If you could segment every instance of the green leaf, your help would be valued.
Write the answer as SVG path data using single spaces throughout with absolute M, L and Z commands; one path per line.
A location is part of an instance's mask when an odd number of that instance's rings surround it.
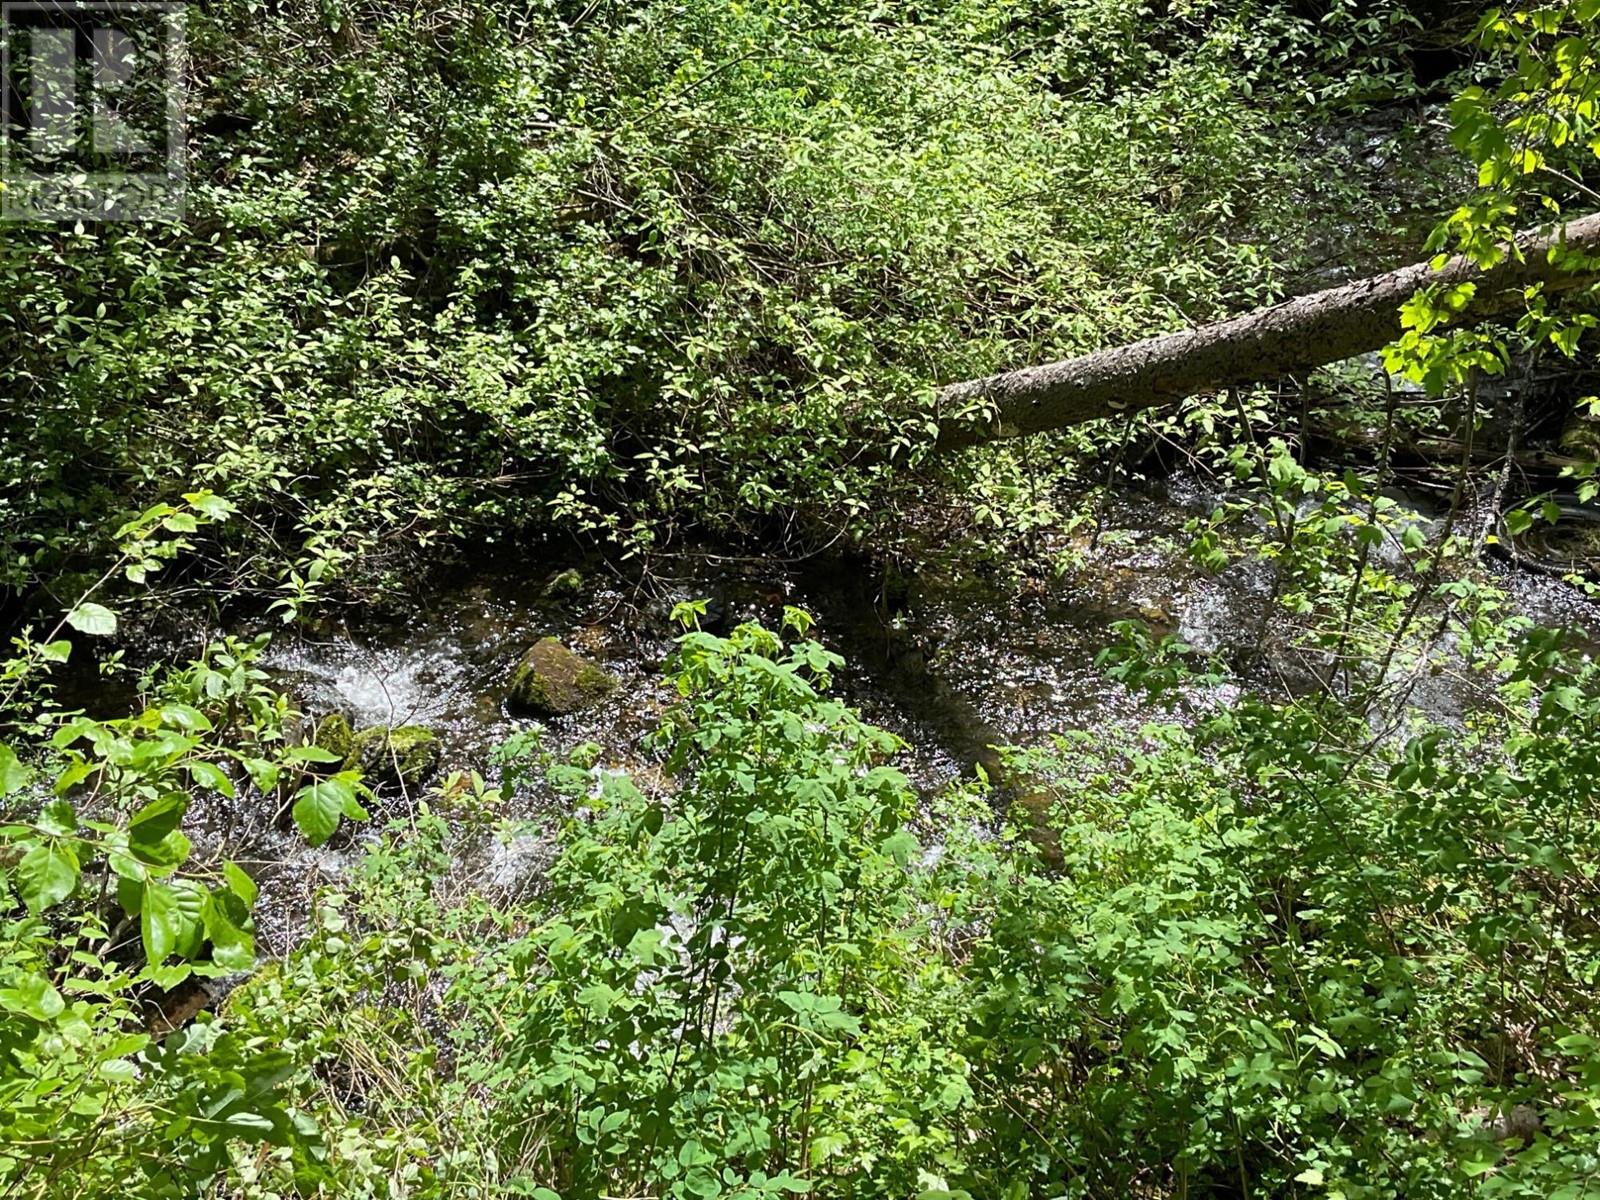
M 277 764 L 258 758 L 246 758 L 243 763 L 255 787 L 264 793 L 270 793 L 276 789 L 281 772 Z
M 61 799 L 56 799 L 44 804 L 36 821 L 36 825 L 46 833 L 57 836 L 66 836 L 75 833 L 77 829 L 76 815 L 70 803 Z
M 301 763 L 314 763 L 330 764 L 343 762 L 343 757 L 319 746 L 307 744 L 289 748 L 283 755 L 285 761 Z
M 176 945 L 181 931 L 181 913 L 176 894 L 170 886 L 158 883 L 149 883 L 144 889 L 141 913 L 141 933 L 147 960 L 153 964 L 162 962 L 169 956 Z
M 124 848 L 112 847 L 107 851 L 107 861 L 110 868 L 119 879 L 141 883 L 150 875 L 146 865 L 134 857 Z
M 246 1112 L 228 1114 L 224 1122 L 230 1132 L 244 1137 L 258 1139 L 273 1132 L 274 1127 L 271 1120 L 258 1114 Z
M 175 868 L 187 859 L 192 848 L 191 840 L 180 830 L 175 829 L 156 842 L 139 841 L 131 843 L 130 850 L 140 862 L 155 868 Z
M 897 865 L 904 866 L 918 853 L 919 847 L 916 839 L 908 830 L 900 829 L 884 840 L 881 848 L 882 852 L 890 857 Z
M 240 898 L 231 891 L 219 888 L 205 897 L 202 914 L 206 934 L 213 946 L 212 960 L 218 965 L 231 970 L 247 970 L 255 965 L 253 933 L 249 930 L 250 916 L 248 908 Z
M 57 795 L 64 795 L 88 777 L 95 769 L 94 765 L 84 759 L 71 764 L 59 773 L 53 785 L 53 789 Z
M 37 913 L 63 900 L 75 890 L 79 877 L 79 866 L 75 853 L 67 843 L 51 840 L 35 846 L 18 863 L 15 874 L 17 888 L 29 909 Z
M 347 805 L 356 805 L 353 789 L 348 781 L 335 777 L 301 788 L 292 810 L 293 820 L 312 846 L 324 844 L 337 828 L 341 814 L 345 813 Z
M 0 990 L 0 1005 L 10 1011 L 42 1022 L 51 1020 L 65 1009 L 63 998 L 43 974 L 29 974 L 23 976 L 14 987 Z
M 86 602 L 76 607 L 66 615 L 67 623 L 80 632 L 94 636 L 109 636 L 115 632 L 117 625 L 116 615 L 104 606 L 91 602 Z
M 142 807 L 131 819 L 129 827 L 129 841 L 141 846 L 153 846 L 158 844 L 177 828 L 188 807 L 188 797 L 180 792 L 172 792 L 162 796 Z
M 229 889 L 248 907 L 253 906 L 257 896 L 257 886 L 254 880 L 241 868 L 231 861 L 225 861 L 222 866 L 222 873 Z
M 197 784 L 217 792 L 230 799 L 235 798 L 236 792 L 233 782 L 216 764 L 204 761 L 196 761 L 188 764 L 189 773 Z
M 161 706 L 159 713 L 164 724 L 188 732 L 205 732 L 212 729 L 212 722 L 202 712 L 190 705 L 172 703 Z
M 125 913 L 131 917 L 140 915 L 142 908 L 145 882 L 120 873 L 117 882 L 117 898 Z
M 184 884 L 171 885 L 153 882 L 145 886 L 140 918 L 141 932 L 147 959 L 153 965 L 158 965 L 193 937 L 200 926 L 204 897 L 198 889 Z
M 208 491 L 183 493 L 183 499 L 206 518 L 213 521 L 225 520 L 235 509 L 231 502 Z
M 194 975 L 193 967 L 186 962 L 168 966 L 148 965 L 135 977 L 140 982 L 150 982 L 164 991 L 170 991 Z
M 21 763 L 13 751 L 7 746 L 0 744 L 0 797 L 8 796 L 27 785 L 33 773 Z
M 134 1083 L 138 1077 L 138 1072 L 134 1063 L 125 1059 L 115 1059 L 110 1061 L 102 1062 L 98 1069 L 99 1075 L 108 1082 L 123 1084 Z

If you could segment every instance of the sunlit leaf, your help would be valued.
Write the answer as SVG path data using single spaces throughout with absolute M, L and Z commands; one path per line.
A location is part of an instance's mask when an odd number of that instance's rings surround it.
M 114 633 L 117 627 L 116 615 L 109 609 L 97 603 L 86 602 L 79 605 L 66 615 L 66 620 L 69 625 L 83 633 L 95 636 L 108 636 Z

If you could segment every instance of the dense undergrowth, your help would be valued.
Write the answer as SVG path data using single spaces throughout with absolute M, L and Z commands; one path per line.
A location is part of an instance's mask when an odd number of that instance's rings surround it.
M 1362 254 L 1339 229 L 1385 229 L 1410 212 L 1412 248 L 1444 208 L 1442 150 L 1409 118 L 1346 135 L 1336 123 L 1364 105 L 1418 97 L 1409 39 L 1425 32 L 1404 5 L 1338 6 L 1316 19 L 1287 5 L 1063 6 L 949 0 L 900 12 L 878 4 L 595 3 L 261 4 L 234 0 L 188 13 L 195 72 L 187 221 L 180 226 L 11 227 L 0 242 L 4 585 L 19 597 L 44 584 L 63 602 L 137 511 L 200 485 L 231 498 L 240 516 L 209 541 L 193 569 L 240 590 L 304 597 L 311 564 L 367 589 L 419 559 L 554 529 L 631 553 L 672 543 L 686 530 L 787 536 L 805 546 L 841 527 L 891 543 L 925 496 L 905 468 L 922 439 L 932 385 L 1187 324 L 1275 297 L 1289 273 Z M 1038 495 L 1008 454 L 939 469 L 985 513 L 990 534 L 1022 519 Z M 1371 137 L 1418 164 L 1402 191 L 1374 163 Z
M 995 822 L 980 790 L 959 790 L 925 810 L 888 759 L 896 743 L 825 694 L 834 655 L 750 626 L 724 638 L 688 633 L 673 670 L 683 703 L 659 733 L 668 774 L 645 786 L 580 756 L 546 769 L 570 802 L 549 870 L 531 894 L 495 893 L 452 870 L 450 811 L 492 820 L 500 793 L 451 784 L 370 848 L 346 888 L 322 896 L 309 940 L 166 1042 L 130 1030 L 132 971 L 91 954 L 60 977 L 51 954 L 107 939 L 108 900 L 75 909 L 70 936 L 45 937 L 81 871 L 164 873 L 176 828 L 157 799 L 121 830 L 76 821 L 60 800 L 11 838 L 73 863 L 70 879 L 18 865 L 14 878 L 39 917 L 7 925 L 8 1179 L 15 1193 L 393 1196 L 1107 1196 L 1111 1195 L 1588 1196 L 1600 1171 L 1600 1032 L 1591 998 L 1600 959 L 1594 848 L 1596 669 L 1542 634 L 1514 643 L 1500 703 L 1465 733 L 1426 729 L 1376 742 L 1367 721 L 1324 702 L 1239 701 L 1121 743 L 1083 737 L 1013 757 L 1012 768 L 1048 791 L 1021 827 Z M 91 730 L 109 798 L 129 778 L 161 788 L 159 768 L 116 771 L 119 744 L 160 745 L 174 768 L 195 771 L 241 690 L 225 656 L 168 682 L 158 705 L 130 724 Z M 236 874 L 144 886 L 146 952 L 196 955 L 192 966 L 147 966 L 142 976 L 237 967 L 250 956 L 228 916 L 251 892 Z M 163 890 L 197 897 L 169 942 L 151 908 Z M 507 779 L 542 769 L 524 744 Z

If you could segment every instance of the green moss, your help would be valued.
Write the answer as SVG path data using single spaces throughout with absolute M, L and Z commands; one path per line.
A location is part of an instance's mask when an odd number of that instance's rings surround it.
M 427 727 L 413 725 L 391 728 L 380 725 L 361 730 L 353 735 L 345 764 L 346 769 L 359 769 L 374 784 L 397 784 L 409 788 L 425 782 L 437 768 L 442 753 L 439 736 Z
M 313 736 L 314 745 L 341 757 L 349 757 L 354 736 L 354 732 L 348 719 L 340 713 L 329 713 L 317 723 Z
M 1572 455 L 1588 459 L 1600 458 L 1600 418 L 1585 408 L 1570 415 L 1561 433 L 1560 445 L 1563 450 Z
M 583 576 L 576 568 L 569 568 L 558 573 L 547 582 L 543 590 L 545 597 L 567 598 L 576 597 L 583 591 Z
M 538 716 L 558 716 L 580 711 L 597 703 L 615 689 L 617 682 L 611 675 L 569 650 L 554 638 L 543 638 L 531 648 L 513 673 L 507 696 L 513 706 Z

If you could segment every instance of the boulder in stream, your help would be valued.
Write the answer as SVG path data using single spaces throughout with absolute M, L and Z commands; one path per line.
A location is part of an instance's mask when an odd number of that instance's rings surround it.
M 355 734 L 349 720 L 342 713 L 331 713 L 318 720 L 311 740 L 316 746 L 343 759 L 350 755 Z
M 1600 457 L 1600 417 L 1588 404 L 1579 404 L 1567 417 L 1560 434 L 1559 444 L 1561 449 L 1569 454 L 1590 461 Z
M 575 598 L 582 594 L 584 582 L 583 574 L 574 568 L 568 568 L 554 575 L 543 587 L 542 593 L 546 598 L 567 599 Z
M 537 716 L 562 716 L 591 707 L 613 691 L 618 684 L 615 678 L 587 660 L 574 653 L 552 636 L 539 641 L 526 653 L 513 674 L 507 698 L 514 707 Z
M 441 755 L 440 736 L 424 726 L 412 725 L 393 727 L 379 725 L 364 729 L 352 736 L 345 769 L 360 769 L 371 785 L 397 784 L 405 788 L 415 787 L 426 781 L 438 767 Z

